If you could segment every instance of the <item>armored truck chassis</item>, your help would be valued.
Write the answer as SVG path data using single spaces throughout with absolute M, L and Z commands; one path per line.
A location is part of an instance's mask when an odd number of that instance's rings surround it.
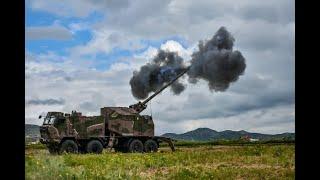
M 175 150 L 172 142 L 170 138 L 154 136 L 154 124 L 151 116 L 144 115 L 140 115 L 131 108 L 123 107 L 105 107 L 101 109 L 101 116 L 84 116 L 79 112 L 74 111 L 70 114 L 65 114 L 61 112 L 49 112 L 44 119 L 44 123 L 40 128 L 41 137 L 40 142 L 46 145 L 50 153 L 61 153 L 65 152 L 70 153 L 101 153 L 104 148 L 121 152 L 157 152 L 160 142 L 167 142 L 173 151 Z

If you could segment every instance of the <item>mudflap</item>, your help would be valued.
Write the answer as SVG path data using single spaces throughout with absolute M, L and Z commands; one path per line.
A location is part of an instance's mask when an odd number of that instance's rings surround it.
M 158 137 L 154 137 L 159 141 L 160 141 L 168 143 L 170 147 L 173 152 L 175 151 L 175 148 L 171 138 L 156 136 Z

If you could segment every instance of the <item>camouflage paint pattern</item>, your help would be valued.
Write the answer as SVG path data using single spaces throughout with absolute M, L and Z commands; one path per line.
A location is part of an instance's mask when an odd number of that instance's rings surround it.
M 41 127 L 47 128 L 46 133 L 41 132 L 41 136 L 49 141 L 54 142 L 59 141 L 65 137 L 73 137 L 77 139 L 86 139 L 92 137 L 101 137 L 110 136 L 113 134 L 121 136 L 154 136 L 154 126 L 152 118 L 149 116 L 144 115 L 142 116 L 137 113 L 134 109 L 125 107 L 105 107 L 101 109 L 101 116 L 84 116 L 79 112 L 73 112 L 70 114 L 65 114 L 61 112 L 49 112 L 46 116 L 54 116 L 56 119 L 53 124 L 45 124 Z
M 134 122 L 133 130 L 134 132 L 134 136 L 154 136 L 154 125 L 152 119 L 148 116 L 136 116 Z
M 53 140 L 60 139 L 60 135 L 58 129 L 53 126 L 48 126 L 48 138 Z
M 75 115 L 77 116 L 73 116 L 69 117 L 72 119 L 71 121 L 73 125 L 73 128 L 77 131 L 78 135 L 78 138 L 83 139 L 85 139 L 91 137 L 100 137 L 105 136 L 105 132 L 104 117 L 102 116 L 94 116 L 90 117 L 84 116 L 79 116 Z
M 105 128 L 105 124 L 103 123 L 99 123 L 101 124 L 95 124 L 88 127 L 87 128 L 87 135 L 90 137 L 102 137 L 104 136 Z
M 142 116 L 137 113 L 133 109 L 125 107 L 111 107 L 109 108 L 107 107 L 103 109 L 105 110 L 101 110 L 107 118 L 108 128 L 111 131 L 122 136 L 154 136 L 154 126 L 153 121 L 151 117 L 146 115 Z

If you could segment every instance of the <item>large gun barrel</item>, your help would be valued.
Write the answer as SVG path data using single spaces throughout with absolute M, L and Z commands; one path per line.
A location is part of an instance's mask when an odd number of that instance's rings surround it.
M 182 76 L 188 71 L 190 67 L 188 67 L 176 77 L 168 83 L 158 90 L 148 98 L 142 102 L 139 101 L 138 103 L 134 104 L 129 106 L 129 108 L 132 108 L 139 113 L 143 111 L 145 108 L 146 110 L 147 105 L 146 104 L 157 95 L 160 93 L 166 88 L 172 84 L 178 79 Z

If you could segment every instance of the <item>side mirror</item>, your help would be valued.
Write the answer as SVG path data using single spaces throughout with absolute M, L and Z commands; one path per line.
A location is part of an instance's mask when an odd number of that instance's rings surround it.
M 43 117 L 40 115 L 39 118 L 40 119 Z

